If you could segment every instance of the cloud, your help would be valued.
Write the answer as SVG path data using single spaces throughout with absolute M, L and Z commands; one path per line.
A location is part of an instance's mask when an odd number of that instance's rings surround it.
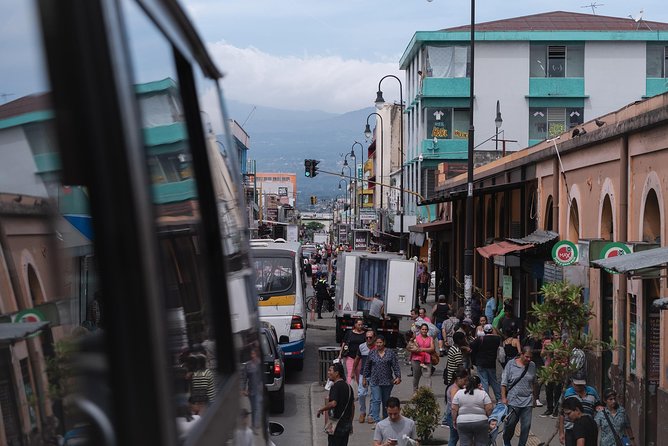
M 209 44 L 209 50 L 220 69 L 224 72 L 223 86 L 228 98 L 252 104 L 295 110 L 319 110 L 342 113 L 373 105 L 379 80 L 386 74 L 394 74 L 403 80 L 404 74 L 398 68 L 398 62 L 373 62 L 357 59 L 345 59 L 339 56 L 304 55 L 300 56 L 278 56 L 267 53 L 253 47 L 239 48 L 224 42 Z M 386 82 L 383 86 L 386 100 L 399 100 L 399 87 Z

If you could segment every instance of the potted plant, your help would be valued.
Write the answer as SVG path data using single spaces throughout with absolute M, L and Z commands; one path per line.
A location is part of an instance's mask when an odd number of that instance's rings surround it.
M 430 444 L 430 440 L 439 423 L 440 417 L 440 409 L 433 392 L 430 388 L 422 386 L 418 390 L 408 403 L 403 406 L 402 410 L 403 416 L 412 419 L 416 424 L 416 429 L 418 438 L 422 444 Z

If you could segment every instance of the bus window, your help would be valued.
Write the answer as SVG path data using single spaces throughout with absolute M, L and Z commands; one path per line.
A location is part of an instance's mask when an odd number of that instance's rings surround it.
M 36 6 L 32 1 L 12 2 L 2 0 L 0 4 L 0 27 L 4 44 L 0 48 L 2 94 L 0 98 L 0 414 L 0 444 L 9 445 L 56 443 L 58 438 L 90 437 L 91 426 L 73 397 L 94 385 L 97 391 L 88 400 L 100 408 L 109 408 L 111 390 L 106 374 L 98 373 L 93 379 L 89 370 L 74 369 L 71 364 L 83 357 L 82 345 L 86 351 L 98 350 L 103 341 L 107 313 L 97 281 L 96 263 L 87 189 L 78 185 L 61 183 L 60 159 L 54 121 L 55 116 Z M 98 368 L 103 369 L 104 358 L 97 358 Z

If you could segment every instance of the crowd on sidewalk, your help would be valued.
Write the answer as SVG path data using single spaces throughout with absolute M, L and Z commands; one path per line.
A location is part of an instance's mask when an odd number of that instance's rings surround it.
M 442 424 L 449 428 L 449 445 L 487 445 L 502 431 L 504 445 L 510 445 L 519 423 L 518 446 L 526 446 L 529 435 L 534 407 L 546 407 L 540 416 L 558 419 L 558 434 L 561 444 L 568 446 L 624 446 L 632 442 L 629 425 L 624 408 L 617 404 L 616 393 L 611 389 L 604 390 L 602 400 L 597 390 L 587 384 L 585 374 L 574 375 L 564 391 L 560 382 L 545 383 L 545 406 L 540 400 L 542 384 L 538 380 L 538 371 L 552 361 L 550 344 L 563 338 L 563 333 L 546 333 L 540 340 L 522 336 L 524 323 L 513 314 L 513 307 L 501 298 L 501 290 L 497 290 L 497 299 L 487 292 L 487 300 L 474 299 L 471 317 L 466 317 L 462 308 L 453 312 L 443 295 L 428 309 L 421 289 L 418 297 L 422 307 L 418 306 L 411 312 L 412 326 L 405 336 L 405 349 L 408 353 L 413 393 L 423 386 L 432 388 L 435 365 L 444 360 L 443 381 L 446 386 Z M 415 438 L 415 422 L 399 415 L 399 403 L 392 395 L 393 387 L 401 383 L 400 358 L 396 351 L 385 346 L 385 340 L 366 327 L 360 318 L 344 337 L 336 367 L 341 373 L 332 375 L 350 387 L 349 397 L 353 402 L 345 398 L 345 392 L 331 388 L 327 405 L 354 405 L 354 399 L 358 401 L 358 416 L 354 408 L 342 415 L 342 421 L 329 436 L 330 444 L 346 446 L 354 421 L 374 425 L 374 446 L 402 445 Z M 497 363 L 503 368 L 499 377 Z

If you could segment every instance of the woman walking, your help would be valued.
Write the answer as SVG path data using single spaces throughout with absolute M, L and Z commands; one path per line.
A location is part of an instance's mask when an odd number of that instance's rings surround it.
M 370 385 L 372 396 L 370 407 L 370 418 L 369 423 L 374 423 L 381 421 L 379 407 L 382 403 L 383 419 L 387 417 L 387 401 L 391 394 L 393 386 L 401 383 L 401 373 L 396 353 L 393 350 L 385 348 L 385 340 L 382 335 L 378 335 L 376 339 L 376 349 L 369 353 L 363 374 L 364 375 L 363 382 L 364 386 Z
M 352 330 L 346 332 L 339 352 L 339 358 L 344 362 L 346 370 L 346 380 L 348 384 L 356 380 L 356 378 L 359 374 L 359 370 L 355 370 L 354 363 L 359 351 L 359 346 L 365 342 L 365 338 L 364 321 L 361 319 L 356 319 Z
M 503 347 L 505 354 L 505 360 L 501 364 L 504 369 L 507 362 L 515 358 L 520 354 L 522 348 L 518 333 L 513 330 L 507 330 L 504 332 L 505 338 L 503 342 Z
M 478 376 L 470 376 L 466 388 L 457 391 L 452 401 L 452 422 L 459 435 L 462 446 L 484 446 L 488 444 L 489 436 L 489 431 L 488 418 L 492 411 L 493 405 L 489 396 L 481 387 L 481 382 Z
M 615 390 L 607 388 L 604 392 L 605 403 L 606 407 L 602 410 L 598 411 L 595 416 L 595 421 L 598 426 L 600 437 L 600 446 L 615 446 L 622 444 L 621 439 L 626 433 L 630 426 L 625 410 L 617 401 L 617 394 Z M 633 437 L 628 438 L 633 440 Z
M 418 390 L 421 377 L 424 376 L 427 382 L 427 386 L 431 388 L 432 383 L 431 378 L 431 354 L 435 352 L 434 339 L 428 335 L 429 329 L 427 323 L 420 325 L 420 330 L 414 341 L 415 345 L 413 348 L 416 349 L 411 352 L 411 359 L 413 375 L 413 390 L 414 394 Z
M 453 423 L 452 408 L 453 400 L 458 391 L 465 388 L 469 378 L 469 371 L 462 367 L 458 367 L 450 376 L 451 379 L 446 388 L 445 397 L 446 406 L 444 419 L 443 423 L 448 426 L 450 430 L 449 437 L 448 446 L 456 446 L 459 439 L 459 434 Z

